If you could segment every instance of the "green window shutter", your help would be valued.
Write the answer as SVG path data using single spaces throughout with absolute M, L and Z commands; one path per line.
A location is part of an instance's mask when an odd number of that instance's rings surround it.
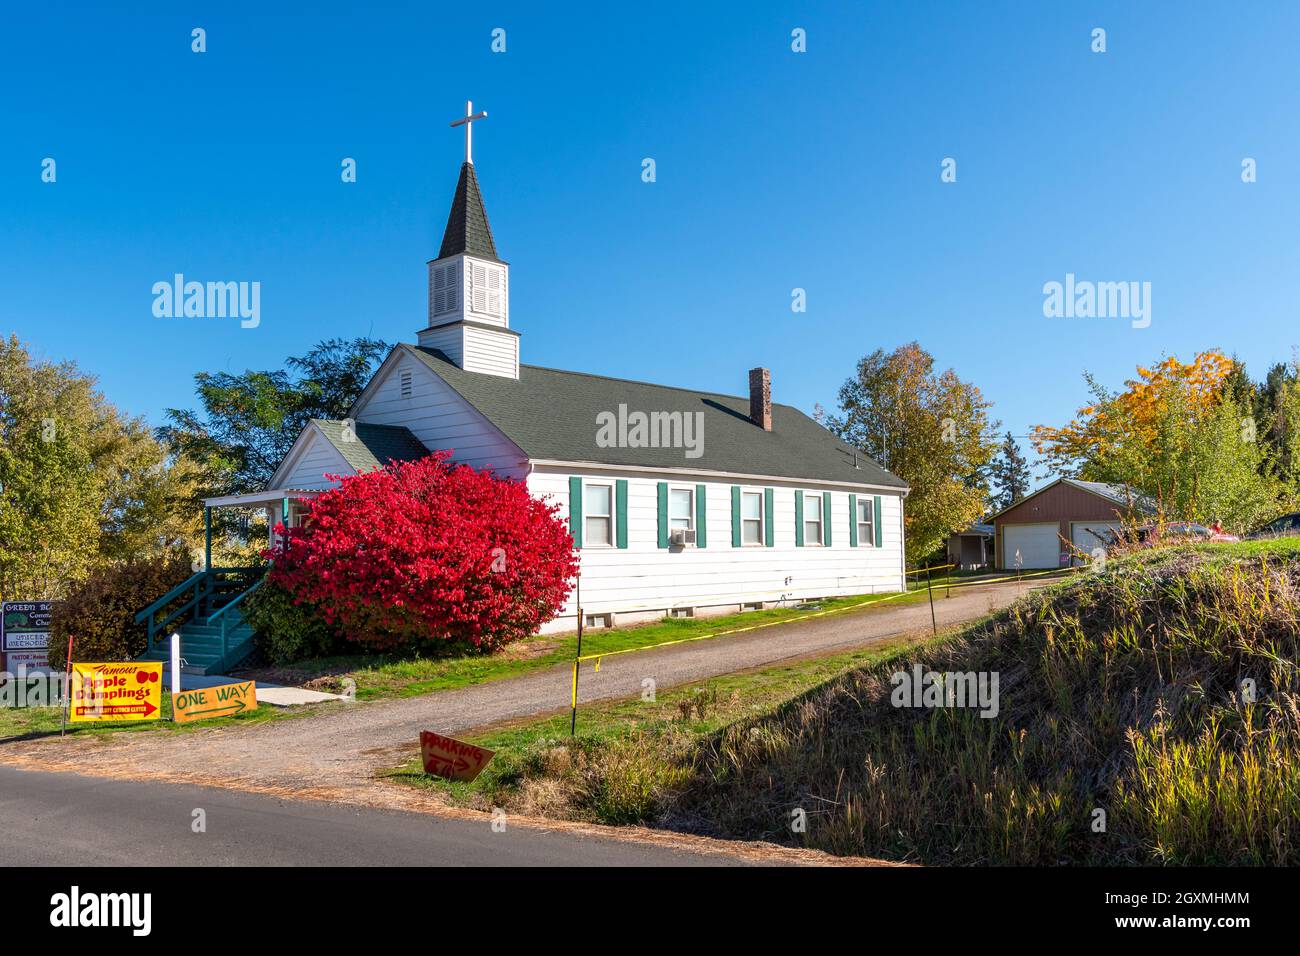
M 706 486 L 702 484 L 697 484 L 695 496 L 695 514 L 696 546 L 704 549 L 707 545 L 706 491 Z
M 669 548 L 668 504 L 668 487 L 666 482 L 658 482 L 657 487 L 658 546 L 660 548 Z
M 627 518 L 628 480 L 619 479 L 616 483 L 615 493 L 616 497 L 616 548 L 624 549 L 628 548 Z
M 795 491 L 795 541 L 796 547 L 804 547 L 804 535 L 803 516 L 804 504 L 803 493 L 800 489 Z
M 873 522 L 874 536 L 874 546 L 878 548 L 882 547 L 882 522 L 881 517 L 882 509 L 880 496 L 874 496 L 874 518 Z
M 856 515 L 857 501 L 857 496 L 853 494 L 848 495 L 849 503 L 849 539 L 850 547 L 856 548 L 859 544 Z
M 766 547 L 774 547 L 774 527 L 773 523 L 774 507 L 774 489 L 769 487 L 764 489 L 764 543 Z
M 832 495 L 829 491 L 822 494 L 823 510 L 823 544 L 828 547 L 832 545 Z
M 569 501 L 570 529 L 574 542 L 575 547 L 579 548 L 583 546 L 582 478 L 578 477 L 569 477 Z
M 742 547 L 741 497 L 741 490 L 739 486 L 732 486 L 731 491 L 732 540 L 732 547 Z

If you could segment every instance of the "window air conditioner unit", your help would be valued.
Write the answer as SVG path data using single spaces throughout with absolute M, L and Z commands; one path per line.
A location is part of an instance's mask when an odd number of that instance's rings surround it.
M 671 544 L 675 546 L 694 546 L 696 543 L 696 531 L 692 529 L 679 529 L 673 531 L 671 535 Z

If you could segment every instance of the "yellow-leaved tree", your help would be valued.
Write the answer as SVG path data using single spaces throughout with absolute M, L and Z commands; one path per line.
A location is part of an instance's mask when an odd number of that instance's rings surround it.
M 1277 512 L 1284 489 L 1276 474 L 1269 446 L 1258 437 L 1252 410 L 1227 387 L 1236 363 L 1218 350 L 1206 350 L 1184 364 L 1173 355 L 1150 367 L 1140 367 L 1121 392 L 1104 389 L 1090 374 L 1083 376 L 1094 399 L 1065 426 L 1034 425 L 1032 436 L 1037 451 L 1054 471 L 1081 479 L 1125 484 L 1156 499 L 1167 518 L 1208 523 L 1218 519 L 1228 531 L 1248 531 Z

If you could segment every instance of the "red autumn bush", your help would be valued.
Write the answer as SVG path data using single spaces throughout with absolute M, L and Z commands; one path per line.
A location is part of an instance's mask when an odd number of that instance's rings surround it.
M 533 498 L 522 483 L 502 479 L 463 465 L 449 466 L 444 451 L 410 463 L 391 464 L 383 470 L 342 478 L 339 486 L 313 499 L 309 519 L 271 551 L 270 582 L 291 594 L 296 604 L 307 604 L 347 639 L 381 649 L 452 643 L 490 649 L 531 634 L 562 609 L 577 570 L 571 535 L 553 507 Z

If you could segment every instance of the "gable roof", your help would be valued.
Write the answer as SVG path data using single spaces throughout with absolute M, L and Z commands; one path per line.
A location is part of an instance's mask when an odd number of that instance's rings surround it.
M 352 422 L 352 438 L 347 437 L 345 421 L 312 419 L 310 424 L 318 430 L 340 454 L 348 464 L 358 472 L 384 466 L 390 461 L 414 461 L 427 455 L 431 452 L 406 427 Z
M 790 405 L 772 404 L 772 432 L 765 431 L 749 419 L 749 397 L 730 396 L 521 364 L 518 380 L 462 370 L 440 351 L 403 344 L 394 347 L 420 360 L 532 459 L 605 464 L 648 468 L 698 469 L 732 474 L 843 482 L 907 490 L 906 483 Z M 620 404 L 630 412 L 703 413 L 701 457 L 687 459 L 682 448 L 601 447 L 597 442 L 597 416 L 604 411 L 618 416 Z
M 1093 482 L 1070 478 L 1064 478 L 1065 483 L 1100 496 L 1126 507 L 1131 503 L 1137 510 L 1149 513 L 1156 513 L 1157 507 L 1152 497 L 1123 484 Z
M 1140 513 L 1153 514 L 1158 511 L 1157 503 L 1151 496 L 1123 484 L 1095 482 L 1065 477 L 1061 477 L 1019 499 L 986 519 L 990 523 L 1012 509 L 1018 507 L 1030 499 L 1060 484 L 1064 483 L 1086 492 L 1096 495 L 1124 508 L 1132 507 Z
M 498 256 L 478 184 L 473 164 L 465 161 L 461 169 L 438 257 L 439 259 L 464 253 L 498 260 Z

